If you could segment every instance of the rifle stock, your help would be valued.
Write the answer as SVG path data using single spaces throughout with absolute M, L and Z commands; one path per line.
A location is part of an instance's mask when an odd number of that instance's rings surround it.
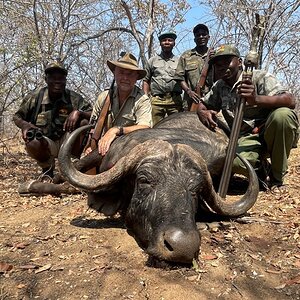
M 195 91 L 200 98 L 203 97 L 203 89 L 205 85 L 206 80 L 209 68 L 209 53 L 211 52 L 212 48 L 209 48 L 207 52 L 207 55 L 204 61 L 204 64 L 201 71 L 200 78 L 197 84 L 196 89 Z M 192 105 L 191 106 L 190 111 L 197 111 L 198 103 L 197 103 L 193 101 Z

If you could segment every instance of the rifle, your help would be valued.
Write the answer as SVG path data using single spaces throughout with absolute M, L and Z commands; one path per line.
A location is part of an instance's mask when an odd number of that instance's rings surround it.
M 92 150 L 96 149 L 98 145 L 98 141 L 99 141 L 102 135 L 105 126 L 107 121 L 108 113 L 111 102 L 111 101 L 113 94 L 113 89 L 115 81 L 115 79 L 113 79 L 113 80 L 107 95 L 104 101 L 103 108 L 102 106 L 101 112 L 95 125 L 93 133 L 91 139 L 91 146 Z
M 113 79 L 113 80 L 108 93 L 104 101 L 104 103 L 102 107 L 100 115 L 98 119 L 94 118 L 90 121 L 91 129 L 87 130 L 84 136 L 81 145 L 80 152 L 81 154 L 89 143 L 89 139 L 90 141 L 90 145 L 92 149 L 93 150 L 97 148 L 97 145 L 98 141 L 101 137 L 107 120 L 108 112 L 110 104 L 110 99 L 112 99 L 113 93 L 113 89 L 115 81 L 115 79 Z
M 205 83 L 209 68 L 209 61 L 210 57 L 209 54 L 212 49 L 213 49 L 212 47 L 208 49 L 206 59 L 205 57 L 204 65 L 203 65 L 199 80 L 196 87 L 196 93 L 197 93 L 199 97 L 201 97 L 203 93 L 203 89 L 205 85 Z M 197 111 L 198 103 L 197 103 L 193 101 L 192 105 L 191 106 L 190 111 Z
M 223 171 L 220 183 L 218 192 L 221 198 L 225 198 L 227 193 L 232 170 L 233 161 L 235 157 L 236 153 L 236 149 L 240 131 L 246 102 L 244 98 L 238 97 L 236 113 L 234 118 L 227 151 Z M 253 28 L 252 33 L 252 39 L 250 47 L 250 52 L 246 56 L 244 61 L 245 69 L 243 73 L 243 80 L 248 78 L 252 79 L 253 69 L 258 67 L 258 58 L 259 56 L 256 49 L 258 44 L 259 38 L 262 34 L 263 25 L 263 18 L 256 14 L 256 23 Z
M 203 96 L 203 89 L 205 85 L 206 80 L 208 73 L 209 67 L 210 53 L 214 48 L 219 30 L 223 19 L 223 15 L 222 15 L 215 34 L 214 39 L 211 43 L 212 46 L 209 48 L 208 49 L 206 58 L 205 58 L 203 66 L 201 71 L 200 78 L 197 84 L 195 91 L 200 98 Z M 191 106 L 190 111 L 197 111 L 198 103 L 197 103 L 193 101 L 193 102 Z

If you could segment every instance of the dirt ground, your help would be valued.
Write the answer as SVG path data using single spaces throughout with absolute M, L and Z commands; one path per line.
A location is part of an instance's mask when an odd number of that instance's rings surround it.
M 160 264 L 150 260 L 127 233 L 120 218 L 107 218 L 87 208 L 85 194 L 70 195 L 61 197 L 43 196 L 20 197 L 17 191 L 19 183 L 36 178 L 39 171 L 34 162 L 26 156 L 20 141 L 6 140 L 0 140 L 0 279 L 0 300 L 9 299 L 143 299 L 151 300 L 216 299 L 300 299 L 300 214 L 299 197 L 300 177 L 300 148 L 292 150 L 289 172 L 286 179 L 289 189 L 287 193 L 279 194 L 261 191 L 257 203 L 246 217 L 235 220 L 198 224 L 202 234 L 201 251 L 198 264 L 187 266 Z

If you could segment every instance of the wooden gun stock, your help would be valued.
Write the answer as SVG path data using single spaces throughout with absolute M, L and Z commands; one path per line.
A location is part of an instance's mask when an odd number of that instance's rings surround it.
M 211 52 L 212 48 L 209 48 L 207 52 L 207 55 L 204 61 L 204 65 L 203 65 L 199 80 L 195 91 L 200 98 L 203 96 L 203 92 L 202 92 L 205 85 L 206 80 L 209 68 L 209 60 L 210 56 L 209 53 Z M 191 106 L 190 111 L 197 111 L 198 103 L 193 102 Z
M 104 105 L 102 109 L 99 117 L 95 126 L 94 131 L 91 138 L 91 148 L 92 150 L 96 149 L 98 145 L 98 141 L 99 141 L 103 132 L 107 118 L 108 112 L 110 105 L 110 94 L 109 91 L 105 99 Z

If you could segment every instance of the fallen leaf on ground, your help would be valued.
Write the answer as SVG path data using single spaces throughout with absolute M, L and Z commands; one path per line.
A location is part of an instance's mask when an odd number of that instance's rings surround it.
M 213 255 L 205 255 L 201 256 L 202 259 L 207 260 L 213 260 L 218 258 L 216 255 L 212 254 Z
M 300 284 L 300 275 L 297 276 L 287 281 L 286 282 L 285 284 L 287 285 Z
M 9 271 L 13 269 L 13 265 L 3 262 L 0 262 L 0 273 L 8 272 Z

